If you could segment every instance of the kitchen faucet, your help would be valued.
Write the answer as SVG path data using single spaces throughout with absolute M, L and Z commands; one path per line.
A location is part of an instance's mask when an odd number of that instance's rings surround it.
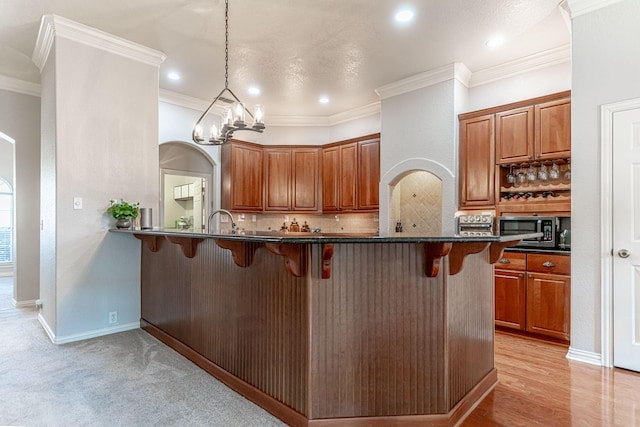
M 209 215 L 207 223 L 208 229 L 210 234 L 212 232 L 211 223 L 211 221 L 216 213 L 225 214 L 230 218 L 232 231 L 231 229 L 232 234 L 236 234 L 237 230 L 237 224 L 236 224 L 232 215 L 228 210 L 223 209 L 219 209 L 214 211 Z

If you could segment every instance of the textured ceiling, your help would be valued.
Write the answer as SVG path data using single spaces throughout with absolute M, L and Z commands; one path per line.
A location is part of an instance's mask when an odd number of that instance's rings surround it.
M 262 103 L 268 115 L 289 116 L 330 116 L 379 101 L 374 89 L 413 75 L 455 62 L 462 62 L 473 72 L 568 44 L 570 35 L 558 6 L 559 0 L 327 0 L 230 0 L 230 88 L 247 104 Z M 224 86 L 224 0 L 2 0 L 0 18 L 0 74 L 39 84 L 39 72 L 31 59 L 42 14 L 55 14 L 163 52 L 168 56 L 160 70 L 160 86 L 164 89 L 206 100 L 213 98 Z M 400 5 L 410 5 L 415 11 L 414 22 L 399 26 L 393 20 L 393 13 Z M 485 46 L 486 39 L 497 33 L 502 34 L 507 42 L 498 49 Z M 262 94 L 254 98 L 245 91 L 251 84 L 262 88 Z M 183 78 L 176 82 L 165 77 L 172 70 L 179 72 Z M 324 105 L 317 102 L 321 95 L 329 96 L 331 103 Z

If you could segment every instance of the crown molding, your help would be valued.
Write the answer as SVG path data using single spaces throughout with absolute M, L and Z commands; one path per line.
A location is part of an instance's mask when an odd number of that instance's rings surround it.
M 55 32 L 53 22 L 50 15 L 44 15 L 41 19 L 38 35 L 32 56 L 32 60 L 41 72 L 42 72 L 47 60 L 55 38 Z
M 0 75 L 0 89 L 20 93 L 37 97 L 41 97 L 41 88 L 40 84 L 25 81 L 5 76 Z
M 454 63 L 454 75 L 455 79 L 462 83 L 465 87 L 469 87 L 470 83 L 473 73 L 467 68 L 465 64 L 461 63 Z
M 515 76 L 520 74 L 571 61 L 571 46 L 569 44 L 504 63 L 499 65 L 474 72 L 471 77 L 469 87 L 473 87 L 499 80 Z
M 211 101 L 206 101 L 202 99 L 193 97 L 164 89 L 159 89 L 159 101 L 182 107 L 191 109 L 202 112 L 209 106 Z M 215 105 L 209 113 L 221 116 L 225 112 L 223 107 Z
M 278 126 L 305 127 L 328 127 L 378 114 L 379 115 L 381 111 L 381 106 L 380 101 L 329 116 L 267 116 L 269 125 Z
M 567 0 L 569 8 L 571 12 L 571 17 L 574 18 L 578 16 L 586 14 L 617 3 L 623 0 Z
M 456 64 L 450 64 L 431 70 L 388 84 L 374 90 L 382 100 L 384 99 L 410 92 L 440 83 L 455 78 Z
M 164 53 L 87 26 L 56 15 L 43 15 L 37 41 L 32 58 L 41 71 L 45 64 L 55 37 L 61 37 L 137 61 L 156 67 L 159 67 L 166 57 Z
M 266 119 L 269 125 L 274 126 L 333 126 L 345 122 L 354 120 L 371 115 L 379 114 L 381 110 L 380 102 L 374 103 L 330 116 L 267 116 Z M 197 98 L 166 90 L 160 88 L 159 97 L 159 101 L 186 108 L 198 111 L 203 111 L 209 106 L 210 102 Z M 222 107 L 214 106 L 212 113 L 220 115 L 224 112 Z

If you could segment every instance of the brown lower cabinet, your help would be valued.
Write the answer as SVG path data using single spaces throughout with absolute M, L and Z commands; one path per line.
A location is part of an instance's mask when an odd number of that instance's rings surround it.
M 569 342 L 570 335 L 570 256 L 562 254 L 506 252 L 496 265 L 494 275 L 495 297 L 495 325 L 499 328 L 513 330 L 561 341 Z

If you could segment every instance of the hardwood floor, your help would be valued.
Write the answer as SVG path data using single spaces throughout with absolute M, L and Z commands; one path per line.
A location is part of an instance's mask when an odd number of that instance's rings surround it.
M 495 342 L 495 363 L 498 370 L 499 384 L 478 406 L 461 425 L 466 426 L 503 426 L 507 427 L 528 426 L 622 426 L 627 427 L 640 426 L 640 374 L 620 369 L 604 368 L 566 359 L 567 346 L 534 340 L 497 332 Z

